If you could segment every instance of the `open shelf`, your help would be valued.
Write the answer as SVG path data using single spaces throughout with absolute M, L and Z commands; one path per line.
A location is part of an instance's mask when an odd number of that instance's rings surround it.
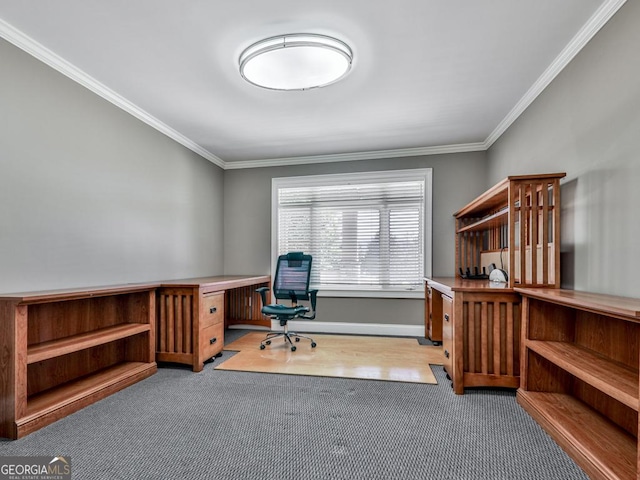
M 144 362 L 124 362 L 88 376 L 75 380 L 29 398 L 27 404 L 26 416 L 22 418 L 22 422 L 28 422 L 35 416 L 58 409 L 85 397 L 94 394 L 131 376 L 142 373 L 151 368 L 155 368 L 155 364 L 151 364 Z
M 576 461 L 592 478 L 635 479 L 637 475 L 637 443 L 636 439 L 602 415 L 577 399 L 569 395 L 556 393 L 524 391 L 520 389 L 517 393 L 518 402 L 537 422 L 541 424 L 560 446 L 573 456 Z
M 639 378 L 638 371 L 621 364 L 588 349 L 575 344 L 564 342 L 556 342 L 533 340 L 526 340 L 526 347 L 540 355 L 569 373 L 636 411 L 639 409 Z
M 132 336 L 142 333 L 150 331 L 150 324 L 122 324 L 115 326 L 101 329 L 52 341 L 42 343 L 29 347 L 27 351 L 27 364 L 31 364 L 89 348 L 101 345 Z
M 457 229 L 456 233 L 483 231 L 489 229 L 507 225 L 508 221 L 509 207 L 507 206 L 495 212 L 482 218 L 479 220 L 468 225 L 466 225 Z M 547 207 L 547 212 L 551 212 L 555 209 L 552 204 Z M 544 207 L 538 206 L 535 210 L 542 212 Z M 520 212 L 521 208 L 519 207 L 514 207 L 514 212 Z M 530 207 L 525 210 L 531 210 Z
M 506 207 L 496 212 L 487 216 L 476 222 L 459 228 L 456 233 L 483 231 L 489 228 L 495 228 L 507 224 L 509 209 Z
M 52 416 L 52 421 L 61 418 L 83 406 L 90 404 L 111 394 L 154 373 L 157 369 L 155 362 L 124 362 L 56 387 L 28 398 L 27 403 L 26 414 L 15 422 L 20 436 L 28 433 L 40 427 L 42 422 L 49 423 L 47 418 Z

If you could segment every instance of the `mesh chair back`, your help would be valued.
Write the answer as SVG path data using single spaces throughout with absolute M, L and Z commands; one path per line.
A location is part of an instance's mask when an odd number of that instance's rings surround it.
M 292 290 L 298 299 L 308 299 L 309 286 L 312 260 L 312 255 L 306 255 L 301 252 L 294 252 L 279 256 L 273 290 L 274 296 L 278 299 L 289 299 Z

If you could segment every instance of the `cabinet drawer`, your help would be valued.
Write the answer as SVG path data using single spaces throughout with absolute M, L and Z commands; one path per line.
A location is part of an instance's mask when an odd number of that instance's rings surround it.
M 453 378 L 454 370 L 453 371 L 454 360 L 453 325 L 453 299 L 445 295 L 442 295 L 442 325 L 443 353 L 445 357 L 443 361 L 443 365 L 448 374 Z
M 202 298 L 202 316 L 200 320 L 200 327 L 204 328 L 224 322 L 224 293 L 214 293 L 216 294 L 207 295 Z
M 218 324 L 202 329 L 200 333 L 200 350 L 203 361 L 212 357 L 221 351 L 222 351 L 224 344 L 224 323 L 218 323 Z

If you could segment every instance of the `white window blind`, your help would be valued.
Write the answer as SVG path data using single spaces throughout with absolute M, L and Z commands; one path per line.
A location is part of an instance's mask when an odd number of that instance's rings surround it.
M 321 290 L 411 290 L 422 287 L 425 274 L 425 258 L 430 258 L 430 228 L 426 224 L 430 214 L 431 183 L 430 169 L 274 179 L 274 211 L 276 219 L 276 256 L 293 251 L 302 251 L 313 255 L 312 285 Z

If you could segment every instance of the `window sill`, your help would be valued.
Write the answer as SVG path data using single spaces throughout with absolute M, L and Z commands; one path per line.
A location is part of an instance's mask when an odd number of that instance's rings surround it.
M 414 288 L 416 289 L 396 290 L 368 290 L 342 289 L 338 290 L 332 289 L 318 289 L 318 297 L 354 298 L 385 298 L 408 299 L 425 299 L 424 288 Z

